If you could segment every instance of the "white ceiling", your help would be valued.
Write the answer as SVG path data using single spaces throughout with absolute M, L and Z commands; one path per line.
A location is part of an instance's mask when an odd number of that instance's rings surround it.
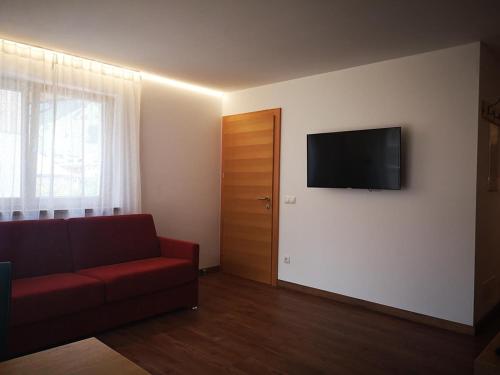
M 223 90 L 228 91 L 320 73 L 480 40 L 495 40 L 500 33 L 500 0 L 243 0 L 0 0 L 0 37 L 65 51 Z

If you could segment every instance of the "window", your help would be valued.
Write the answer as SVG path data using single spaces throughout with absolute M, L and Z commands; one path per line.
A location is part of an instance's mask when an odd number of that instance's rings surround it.
M 123 213 L 140 212 L 139 133 L 140 82 L 138 73 L 79 58 L 6 41 L 0 39 L 0 219 L 52 217 L 61 212 L 65 212 L 65 216 L 82 216 L 91 212 L 96 215 L 112 214 L 118 209 Z
M 101 190 L 102 138 L 105 104 L 113 102 L 110 98 L 86 95 L 77 92 L 60 94 L 54 98 L 54 94 L 43 90 L 43 85 L 30 84 L 31 91 L 19 91 L 0 89 L 0 148 L 2 155 L 0 162 L 0 198 L 45 198 L 98 198 Z M 26 111 L 25 116 L 26 121 L 22 121 L 22 102 L 30 104 L 23 107 Z
M 39 106 L 39 123 L 37 149 L 36 192 L 36 197 L 97 197 L 100 193 L 101 155 L 101 146 L 103 123 L 103 102 L 80 99 L 69 96 L 62 96 L 57 101 L 57 107 L 55 108 L 50 94 L 42 94 Z

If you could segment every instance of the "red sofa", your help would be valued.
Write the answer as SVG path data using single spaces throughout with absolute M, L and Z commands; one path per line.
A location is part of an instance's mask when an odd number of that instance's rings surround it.
M 198 306 L 198 258 L 199 248 L 197 244 L 157 236 L 151 214 L 134 215 L 31 221 L 0 222 L 0 261 L 12 261 L 12 299 L 7 348 L 10 356 L 21 354 L 86 336 L 133 321 L 175 309 Z

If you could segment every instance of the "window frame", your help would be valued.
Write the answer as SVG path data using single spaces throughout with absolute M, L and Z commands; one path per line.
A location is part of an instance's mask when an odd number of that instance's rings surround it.
M 109 121 L 113 121 L 114 115 L 115 97 L 104 93 L 64 86 L 59 87 L 47 86 L 40 82 L 29 80 L 16 80 L 3 77 L 0 86 L 0 90 L 14 91 L 21 94 L 21 148 L 20 165 L 21 169 L 20 178 L 20 197 L 0 197 L 0 203 L 10 203 L 10 212 L 43 212 L 47 210 L 41 207 L 51 206 L 51 210 L 60 211 L 68 211 L 74 209 L 90 210 L 97 206 L 102 197 L 103 170 L 106 127 Z M 68 96 L 79 100 L 95 102 L 102 104 L 101 121 L 101 157 L 100 178 L 97 195 L 87 196 L 83 195 L 67 196 L 36 196 L 38 174 L 37 170 L 38 156 L 38 136 L 40 128 L 40 97 L 45 93 Z M 72 92 L 75 96 L 69 96 Z M 71 207 L 67 206 L 69 201 Z

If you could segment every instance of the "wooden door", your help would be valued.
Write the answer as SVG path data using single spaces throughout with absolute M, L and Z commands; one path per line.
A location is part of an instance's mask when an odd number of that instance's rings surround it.
M 280 120 L 281 109 L 269 110 L 223 117 L 222 126 L 222 170 L 221 193 L 221 265 L 224 272 L 265 283 L 276 285 L 277 275 L 278 242 L 279 187 Z

